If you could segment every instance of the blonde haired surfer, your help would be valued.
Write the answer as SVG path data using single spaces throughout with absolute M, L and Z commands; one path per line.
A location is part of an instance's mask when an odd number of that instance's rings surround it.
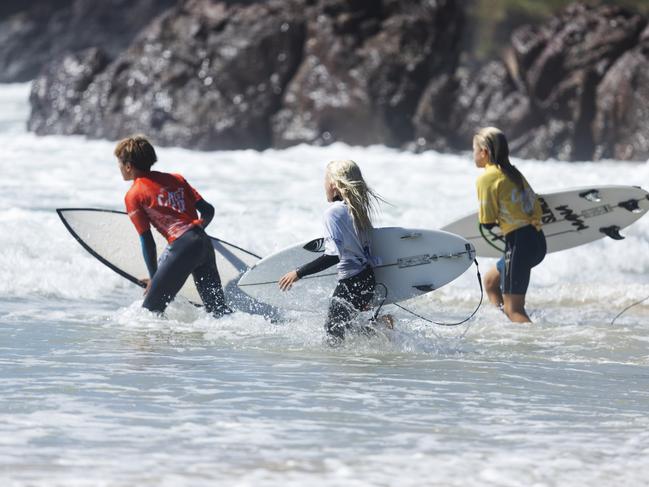
M 366 183 L 357 164 L 350 160 L 337 160 L 329 162 L 325 172 L 324 187 L 327 200 L 330 204 L 324 214 L 324 254 L 313 261 L 285 274 L 279 281 L 280 288 L 284 291 L 290 290 L 293 283 L 307 275 L 315 274 L 337 263 L 338 283 L 331 298 L 325 328 L 329 338 L 334 344 L 343 341 L 345 334 L 345 329 L 359 312 L 368 308 L 374 295 L 375 283 L 371 250 L 370 232 L 372 228 L 372 219 L 379 197 Z
M 485 169 L 476 182 L 479 204 L 479 222 L 481 227 L 489 231 L 498 224 L 505 238 L 505 253 L 496 266 L 485 275 L 485 288 L 491 302 L 502 308 L 512 322 L 531 322 L 525 310 L 525 297 L 530 279 L 531 269 L 543 260 L 547 251 L 545 237 L 541 228 L 542 209 L 538 198 L 523 175 L 509 160 L 509 147 L 504 133 L 495 127 L 488 127 L 478 130 L 473 139 L 473 155 L 476 166 Z

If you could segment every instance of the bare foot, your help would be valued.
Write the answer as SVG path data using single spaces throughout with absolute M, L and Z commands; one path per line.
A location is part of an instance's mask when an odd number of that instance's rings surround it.
M 378 317 L 377 318 L 377 322 L 381 324 L 388 329 L 393 329 L 394 327 L 394 319 L 391 314 L 386 314 Z

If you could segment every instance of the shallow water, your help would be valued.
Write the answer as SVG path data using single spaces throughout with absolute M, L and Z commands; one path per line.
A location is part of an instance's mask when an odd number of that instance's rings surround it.
M 611 319 L 626 306 L 649 295 L 649 218 L 644 218 L 623 232 L 627 238 L 619 243 L 608 239 L 550 256 L 534 271 L 527 303 L 535 325 L 512 325 L 486 304 L 467 328 L 437 328 L 395 309 L 396 329 L 371 337 L 353 336 L 340 350 L 323 345 L 323 312 L 286 314 L 280 322 L 238 312 L 217 322 L 186 302 L 174 302 L 164 320 L 141 310 L 141 291 L 94 260 L 70 237 L 53 210 L 58 207 L 95 207 L 120 209 L 127 186 L 121 179 L 111 152 L 115 143 L 74 137 L 37 137 L 24 131 L 29 85 L 0 85 L 0 225 L 0 481 L 3 486 L 122 486 L 256 485 L 389 486 L 645 485 L 649 473 L 649 301 L 630 310 L 611 326 Z M 361 148 L 336 145 L 325 148 L 301 146 L 281 151 L 194 152 L 180 149 L 159 149 L 160 170 L 182 172 L 218 210 L 209 232 L 263 255 L 319 234 L 323 208 L 322 177 L 324 164 L 332 158 L 353 158 L 360 163 L 367 180 L 388 200 L 378 224 L 437 228 L 475 209 L 474 181 L 478 173 L 467 156 L 402 153 L 381 147 Z M 634 184 L 649 188 L 649 164 L 516 161 L 538 192 L 591 184 Z M 457 320 L 470 314 L 480 297 L 473 268 L 452 284 L 407 306 L 436 320 Z M 483 258 L 480 262 L 483 273 L 495 261 Z

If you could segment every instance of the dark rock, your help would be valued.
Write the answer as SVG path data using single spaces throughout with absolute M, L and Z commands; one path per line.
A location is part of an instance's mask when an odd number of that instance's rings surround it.
M 65 135 L 83 133 L 83 129 L 88 118 L 82 104 L 83 97 L 87 89 L 98 73 L 102 72 L 109 63 L 109 58 L 104 52 L 97 48 L 90 48 L 83 51 L 65 56 L 60 63 L 50 64 L 38 79 L 33 82 L 30 98 L 32 109 L 32 115 L 28 123 L 28 129 L 39 134 L 46 133 L 55 133 Z
M 455 105 L 448 117 L 451 122 L 446 133 L 440 133 L 448 138 L 450 146 L 458 149 L 469 148 L 471 135 L 481 126 L 496 125 L 508 134 L 513 151 L 517 156 L 541 159 L 552 158 L 567 160 L 590 160 L 594 157 L 595 145 L 593 133 L 598 86 L 612 64 L 636 44 L 647 20 L 619 7 L 604 6 L 594 7 L 575 3 L 546 24 L 538 27 L 525 26 L 514 32 L 510 48 L 502 61 L 485 67 L 473 78 L 459 78 Z M 427 139 L 426 126 L 432 115 L 423 116 L 434 105 L 433 101 L 422 100 L 419 112 L 422 116 L 417 132 Z
M 536 137 L 546 140 L 538 140 L 530 154 L 537 158 L 555 157 L 566 160 L 589 160 L 593 158 L 594 148 L 592 129 L 595 112 L 597 86 L 611 65 L 629 49 L 635 45 L 645 22 L 641 17 L 618 7 L 593 7 L 577 4 L 567 9 L 547 26 L 541 30 L 542 46 L 537 56 L 528 60 L 523 56 L 514 58 L 531 64 L 527 70 L 521 71 L 523 81 L 536 111 L 543 119 L 545 130 L 539 131 Z
M 90 83 L 82 95 L 80 104 L 84 123 L 74 127 L 75 132 L 97 137 L 116 139 L 134 132 L 146 133 L 159 144 L 178 145 L 197 149 L 267 148 L 271 142 L 269 121 L 272 114 L 278 110 L 285 86 L 295 71 L 301 59 L 304 34 L 304 21 L 299 14 L 300 2 L 272 2 L 244 7 L 215 3 L 208 0 L 190 0 L 170 10 L 148 27 L 133 44 Z M 39 133 L 64 133 L 65 118 L 56 120 L 46 112 L 33 110 L 29 127 L 38 128 Z M 62 78 L 55 73 L 45 83 L 55 85 Z M 78 80 L 68 78 L 68 84 L 79 84 Z M 40 97 L 34 90 L 35 102 Z
M 126 49 L 102 40 L 106 32 L 65 44 L 93 47 L 54 60 L 34 83 L 31 100 L 33 109 L 28 126 L 37 133 L 82 134 L 114 140 L 132 132 L 146 132 L 156 143 L 200 149 L 225 149 L 283 147 L 298 143 L 328 144 L 337 140 L 357 145 L 382 144 L 416 149 L 469 150 L 476 129 L 495 124 L 507 133 L 514 156 L 539 159 L 590 160 L 599 158 L 646 159 L 649 155 L 649 137 L 645 135 L 649 114 L 649 29 L 645 18 L 618 7 L 574 4 L 543 25 L 521 27 L 512 34 L 511 43 L 501 59 L 477 68 L 457 67 L 463 18 L 458 0 L 273 0 L 266 2 L 219 2 L 215 0 L 182 0 L 154 19 Z M 89 0 L 60 0 L 59 11 L 87 9 Z M 17 2 L 11 0 L 2 11 L 15 21 Z M 140 0 L 133 3 L 148 12 L 148 1 Z M 26 10 L 37 8 L 35 0 L 25 0 Z M 46 39 L 58 24 L 54 15 Z M 125 38 L 132 34 L 135 24 L 127 25 Z M 34 37 L 41 23 L 33 21 Z M 42 12 L 54 12 L 50 7 L 41 5 Z M 123 0 L 111 0 L 112 9 Z M 0 46 L 0 63 L 5 49 Z
M 454 126 L 451 116 L 455 111 L 454 107 L 457 102 L 456 98 L 462 91 L 460 87 L 462 83 L 459 76 L 451 74 L 447 74 L 436 77 L 426 88 L 420 99 L 418 108 L 413 118 L 414 131 L 414 142 L 410 148 L 417 150 L 433 149 L 439 151 L 449 150 L 454 144 L 455 140 L 462 137 L 453 130 Z
M 501 127 L 513 143 L 512 149 L 516 148 L 515 139 L 537 125 L 528 98 L 519 92 L 503 63 L 493 61 L 475 73 L 465 70 L 461 70 L 438 89 L 437 85 L 431 84 L 421 100 L 416 117 L 416 133 L 419 148 L 430 148 L 438 150 L 445 147 L 462 150 L 470 149 L 473 135 L 479 127 L 494 125 Z
M 593 127 L 596 149 L 595 158 L 609 158 L 645 161 L 649 158 L 649 28 L 647 28 L 642 35 L 640 44 L 632 50 L 623 55 L 609 70 L 597 90 L 597 113 Z
M 457 63 L 459 40 L 463 16 L 458 2 L 445 0 L 434 2 L 420 0 L 408 2 L 365 0 L 320 0 L 311 11 L 304 61 L 288 88 L 283 101 L 283 109 L 274 117 L 273 128 L 275 146 L 284 146 L 302 142 L 324 144 L 339 141 L 360 145 L 381 144 L 397 146 L 414 138 L 413 118 L 419 99 L 427 84 L 454 71 Z
M 114 57 L 126 48 L 141 30 L 145 26 L 156 16 L 174 4 L 178 0 L 112 0 L 108 1 L 82 0 L 27 0 L 20 2 L 10 0 L 5 4 L 4 0 L 0 15 L 0 82 L 10 82 L 27 81 L 35 78 L 45 64 L 66 54 L 92 47 L 99 47 L 110 56 Z
M 0 21 L 4 21 L 8 17 L 12 16 L 18 13 L 28 11 L 37 7 L 41 9 L 50 9 L 67 8 L 73 0 L 52 0 L 48 2 L 43 2 L 43 0 L 3 0 L 0 4 Z

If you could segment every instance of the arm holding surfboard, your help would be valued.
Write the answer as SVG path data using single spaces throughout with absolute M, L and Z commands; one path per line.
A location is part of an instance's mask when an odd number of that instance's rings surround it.
M 338 256 L 324 254 L 308 263 L 301 266 L 297 269 L 286 274 L 279 280 L 280 290 L 285 291 L 289 290 L 296 281 L 306 276 L 318 273 L 332 266 L 337 264 L 340 260 Z
M 154 239 L 150 229 L 140 235 L 140 243 L 145 264 L 149 273 L 149 277 L 141 279 L 141 282 L 145 284 L 145 289 L 143 293 L 145 296 L 148 292 L 150 287 L 151 280 L 157 270 L 157 251 Z

